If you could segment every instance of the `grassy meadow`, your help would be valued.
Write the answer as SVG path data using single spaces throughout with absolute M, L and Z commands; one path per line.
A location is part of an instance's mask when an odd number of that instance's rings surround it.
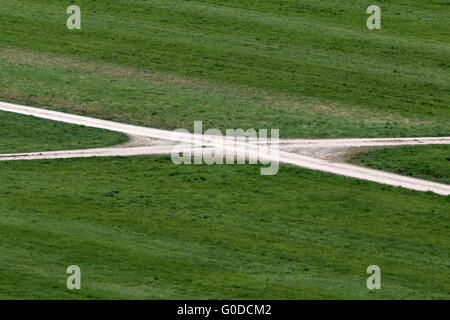
M 283 165 L 276 177 L 259 176 L 259 166 L 176 166 L 166 157 L 101 158 L 0 162 L 0 299 L 449 299 L 450 197 L 412 191 Z M 382 30 L 368 31 L 366 8 L 374 2 L 366 0 L 247 0 L 128 0 L 76 1 L 82 12 L 82 30 L 66 29 L 66 8 L 74 2 L 63 0 L 3 0 L 0 17 L 0 100 L 157 128 L 192 130 L 194 120 L 203 120 L 203 128 L 278 128 L 282 137 L 312 138 L 450 136 L 450 37 L 448 5 L 445 1 L 393 0 L 382 2 Z M 126 140 L 123 135 L 0 112 L 0 153 L 102 147 Z M 363 165 L 449 184 L 449 149 L 440 145 L 377 150 L 356 156 L 351 160 Z M 366 267 L 375 264 L 382 269 L 382 290 L 370 291 L 366 288 Z M 75 263 L 82 269 L 82 289 L 71 291 L 66 288 L 66 268 Z
M 5 112 L 0 111 L 0 153 L 17 153 L 41 151 L 48 151 L 93 148 L 119 144 L 128 140 L 127 136 L 122 134 L 99 129 L 75 125 L 59 122 L 35 118 L 34 117 Z
M 283 167 L 275 177 L 259 176 L 259 166 L 174 166 L 169 158 L 132 157 L 128 158 L 103 158 L 0 162 L 0 177 L 4 182 L 0 187 L 0 254 L 2 258 L 0 298 L 55 299 L 384 299 L 448 299 L 450 282 L 447 276 L 450 224 L 448 219 L 449 197 L 412 191 L 291 167 Z M 67 291 L 65 268 L 71 264 L 78 264 L 82 271 L 82 290 Z M 372 264 L 378 264 L 382 271 L 382 289 L 375 292 L 367 290 L 365 269 Z
M 354 155 L 350 160 L 350 162 L 374 168 L 379 170 L 388 171 L 399 174 L 411 176 L 417 178 L 431 180 L 442 183 L 450 184 L 450 145 L 428 145 L 426 146 L 407 146 L 401 147 L 376 149 Z
M 6 54 L 12 61 L 3 61 L 0 97 L 56 108 L 63 102 L 67 109 L 126 120 L 131 119 L 164 128 L 190 128 L 193 119 L 208 121 L 210 125 L 225 128 L 242 125 L 248 127 L 277 127 L 283 136 L 345 136 L 356 136 L 445 135 L 450 129 L 449 59 L 450 53 L 447 7 L 442 1 L 431 2 L 394 0 L 381 6 L 383 11 L 383 30 L 370 31 L 365 27 L 366 9 L 373 2 L 333 0 L 325 2 L 316 0 L 299 1 L 230 1 L 128 0 L 76 1 L 82 11 L 82 30 L 68 30 L 65 25 L 68 1 L 44 0 L 25 0 L 4 2 L 0 22 L 5 31 L 0 34 L 0 45 L 15 51 Z M 276 98 L 267 100 L 259 91 L 256 99 L 235 91 L 230 97 L 215 94 L 222 84 L 236 86 L 245 91 L 259 89 Z M 138 80 L 143 73 L 158 72 L 156 83 L 122 78 L 136 70 Z M 192 92 L 190 82 L 198 80 L 206 93 Z M 34 52 L 34 61 L 23 62 L 20 52 Z M 296 103 L 277 98 L 280 94 L 292 96 Z M 87 70 L 77 60 L 86 58 L 91 68 Z M 174 83 L 174 76 L 181 81 L 182 85 L 167 87 L 167 82 Z M 56 59 L 69 70 L 61 73 Z M 307 111 L 323 110 L 314 118 Z M 418 124 L 427 127 L 415 130 L 408 128 Z M 104 79 L 104 72 L 115 76 Z M 68 63 L 60 57 L 71 57 Z M 321 130 L 308 128 L 319 126 Z

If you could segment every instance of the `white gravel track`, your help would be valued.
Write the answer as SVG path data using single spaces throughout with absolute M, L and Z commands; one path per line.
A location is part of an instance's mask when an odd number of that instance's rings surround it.
M 421 191 L 429 191 L 443 195 L 450 195 L 450 185 L 442 184 L 366 168 L 326 159 L 331 154 L 338 150 L 360 147 L 376 147 L 410 145 L 441 144 L 450 144 L 450 137 L 427 137 L 423 138 L 401 138 L 325 139 L 284 139 L 279 141 L 280 151 L 278 155 L 264 153 L 255 145 L 247 145 L 250 155 L 269 160 L 301 167 L 369 181 Z M 188 133 L 177 133 L 170 131 L 137 126 L 65 113 L 1 102 L 0 103 L 0 110 L 57 121 L 120 132 L 143 141 L 148 138 L 157 139 L 155 143 L 149 142 L 139 146 L 124 146 L 79 150 L 40 152 L 13 154 L 0 154 L 0 161 L 96 157 L 170 154 L 175 143 L 193 144 L 198 148 L 205 146 L 225 150 L 232 146 L 223 139 L 212 136 L 205 138 Z M 327 157 L 321 155 L 326 153 Z

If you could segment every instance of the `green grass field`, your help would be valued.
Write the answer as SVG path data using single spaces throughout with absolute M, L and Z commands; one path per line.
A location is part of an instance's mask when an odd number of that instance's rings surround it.
M 5 53 L 14 62 L 3 62 L 0 97 L 53 107 L 63 107 L 96 115 L 136 121 L 167 128 L 192 126 L 192 118 L 208 120 L 213 126 L 277 127 L 283 136 L 352 136 L 443 135 L 450 130 L 449 58 L 450 52 L 447 7 L 444 2 L 391 1 L 383 6 L 383 29 L 375 32 L 367 31 L 365 10 L 371 1 L 301 1 L 227 1 L 221 5 L 214 1 L 130 1 L 77 1 L 82 10 L 82 28 L 79 32 L 65 28 L 67 2 L 34 0 L 5 2 L 0 18 L 0 23 L 6 30 L 0 34 L 0 44 L 13 48 L 14 53 Z M 232 91 L 232 97 L 214 94 L 216 83 L 237 86 L 245 92 L 257 88 L 276 96 L 265 100 L 264 95 L 257 92 L 258 100 Z M 20 59 L 22 50 L 33 50 L 36 59 L 28 65 Z M 140 81 L 149 70 L 163 73 L 152 82 Z M 322 110 L 314 117 L 303 110 L 315 111 L 311 104 Z M 39 56 L 42 52 L 59 54 L 56 64 L 52 55 Z M 89 71 L 79 62 L 79 58 L 88 59 Z M 190 82 L 202 79 L 191 91 Z M 290 99 L 277 99 L 280 94 L 294 97 Z M 416 130 L 407 130 L 414 125 L 423 126 Z M 61 64 L 69 70 L 60 74 Z M 167 82 L 180 84 L 168 87 Z M 337 107 L 328 110 L 329 104 Z
M 381 298 L 448 299 L 450 282 L 447 274 L 449 262 L 448 219 L 449 197 L 411 191 L 290 167 L 282 167 L 278 175 L 270 177 L 259 176 L 259 166 L 174 166 L 169 158 L 126 158 L 72 159 L 62 160 L 0 163 L 0 179 L 7 182 L 0 186 L 0 243 L 0 254 L 2 258 L 0 298 L 72 298 L 183 299 L 202 298 L 253 299 L 348 298 L 366 299 Z M 382 290 L 373 293 L 367 290 L 365 269 L 372 264 L 380 265 L 382 272 Z M 82 271 L 82 290 L 67 291 L 65 269 L 70 264 L 78 264 Z
M 276 177 L 259 176 L 259 166 L 175 166 L 168 158 L 132 157 L 0 162 L 0 299 L 238 299 L 449 299 L 450 197 L 401 189 L 282 165 Z M 366 9 L 373 1 L 215 0 L 77 0 L 82 12 L 82 30 L 68 30 L 65 25 L 70 1 L 42 0 L 3 1 L 0 16 L 0 100 L 157 128 L 193 130 L 193 121 L 202 119 L 204 128 L 277 128 L 282 137 L 328 138 L 359 137 L 450 136 L 450 36 L 446 1 L 392 0 L 382 2 L 382 30 L 370 31 L 366 28 Z M 0 152 L 38 151 L 111 145 L 125 140 L 123 135 L 0 112 Z M 448 147 L 429 146 L 379 150 L 356 156 L 352 162 L 449 184 Z M 82 269 L 82 290 L 72 292 L 66 288 L 66 268 L 73 263 Z M 382 270 L 382 290 L 370 291 L 366 288 L 366 267 L 376 263 Z
M 355 155 L 349 160 L 351 162 L 371 167 L 377 169 L 410 176 L 422 179 L 433 180 L 442 183 L 450 184 L 450 145 L 443 145 L 441 146 L 411 146 L 392 148 L 377 149 Z
M 121 134 L 104 130 L 39 119 L 33 117 L 0 111 L 0 153 L 15 153 L 41 151 L 48 151 L 72 149 L 81 149 L 108 146 L 118 144 L 124 142 L 128 139 L 126 135 Z
M 449 132 L 449 122 L 444 116 L 433 121 L 416 115 L 404 116 L 397 112 L 373 111 L 358 107 L 347 106 L 339 102 L 321 101 L 313 98 L 284 94 L 191 78 L 147 71 L 94 61 L 94 62 L 50 54 L 0 47 L 0 94 L 4 100 L 60 110 L 68 112 L 85 114 L 117 121 L 167 129 L 185 128 L 192 131 L 194 120 L 202 120 L 205 128 L 219 128 L 223 130 L 230 128 L 278 128 L 282 137 L 345 137 L 442 136 Z

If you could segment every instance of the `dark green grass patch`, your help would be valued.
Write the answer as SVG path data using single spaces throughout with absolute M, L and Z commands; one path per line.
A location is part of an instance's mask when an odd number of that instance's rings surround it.
M 411 146 L 377 149 L 355 155 L 349 161 L 371 167 L 377 169 L 410 176 L 418 178 L 432 180 L 443 183 L 450 184 L 450 145 L 430 145 L 428 146 Z
M 0 163 L 0 216 L 1 298 L 68 299 L 84 298 L 169 299 L 204 299 L 243 298 L 264 299 L 341 298 L 375 299 L 379 298 L 448 299 L 450 284 L 448 276 L 449 256 L 449 198 L 429 193 L 416 192 L 290 167 L 283 167 L 276 176 L 260 176 L 258 166 L 174 166 L 169 159 L 137 157 L 133 158 L 102 158 Z M 382 289 L 371 293 L 366 287 L 366 267 L 373 264 L 380 265 L 382 274 Z M 66 267 L 73 264 L 80 265 L 82 274 L 82 290 L 69 291 L 66 287 Z
M 23 115 L 0 111 L 0 153 L 15 153 L 39 151 L 47 151 L 101 147 L 118 144 L 124 142 L 128 139 L 126 135 L 105 130 L 98 129 L 41 119 Z

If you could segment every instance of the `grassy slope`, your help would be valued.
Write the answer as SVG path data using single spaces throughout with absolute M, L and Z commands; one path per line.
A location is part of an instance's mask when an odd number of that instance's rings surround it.
M 127 136 L 117 133 L 104 130 L 39 119 L 28 116 L 5 112 L 0 112 L 0 153 L 13 153 L 56 150 L 77 149 L 100 147 L 118 144 L 127 140 Z
M 252 87 L 304 97 L 318 98 L 321 104 L 329 100 L 346 107 L 357 106 L 370 113 L 380 112 L 398 117 L 433 121 L 433 130 L 411 131 L 381 128 L 372 131 L 371 135 L 443 134 L 449 130 L 449 84 L 448 61 L 450 50 L 445 3 L 440 2 L 396 1 L 383 5 L 383 30 L 372 32 L 365 27 L 367 1 L 301 1 L 230 1 L 220 4 L 214 1 L 77 1 L 83 11 L 82 31 L 70 31 L 65 28 L 65 9 L 67 4 L 59 1 L 8 1 L 0 14 L 0 23 L 6 30 L 0 34 L 0 43 L 4 45 L 113 63 L 118 65 L 165 72 Z M 127 83 L 123 91 L 128 98 L 137 96 L 138 106 L 127 106 L 122 109 L 147 117 L 158 126 L 165 127 L 185 125 L 182 117 L 176 115 L 183 112 L 185 99 L 164 96 L 164 110 L 156 102 L 159 88 Z M 204 99 L 198 108 L 210 110 L 210 105 L 216 105 L 211 113 L 195 114 L 205 119 L 218 114 L 217 126 L 222 126 L 228 115 L 233 126 L 251 123 L 260 115 L 274 114 L 273 109 L 263 110 L 261 105 L 235 108 L 232 117 L 220 108 L 223 98 L 206 104 Z M 272 118 L 267 124 L 283 129 L 284 135 L 297 136 L 318 134 L 313 130 L 302 130 L 302 125 L 328 120 L 320 117 L 305 122 L 301 113 L 292 111 L 288 115 Z M 88 113 L 97 114 L 106 107 L 98 97 L 92 94 Z M 110 93 L 117 84 L 92 80 L 96 85 L 91 91 Z M 80 80 L 74 75 L 67 80 L 65 87 L 72 87 L 73 82 L 85 81 L 86 85 L 91 82 L 88 75 Z M 27 102 L 39 102 L 49 97 L 38 94 L 25 97 Z M 387 119 L 380 115 L 383 125 L 396 127 Z M 14 94 L 3 91 L 0 96 L 14 99 Z M 345 128 L 336 129 L 336 136 L 344 136 Z M 142 112 L 143 107 L 155 113 Z M 167 122 L 162 114 L 167 114 L 170 118 Z M 68 95 L 78 93 L 73 88 Z M 142 101 L 153 98 L 146 104 Z M 17 73 L 10 77 L 17 79 Z
M 282 167 L 277 176 L 261 177 L 257 166 L 174 166 L 169 159 L 135 158 L 91 159 L 0 163 L 0 179 L 8 182 L 0 185 L 0 254 L 2 258 L 0 298 L 298 298 L 449 298 L 448 214 L 449 198 L 427 193 L 421 193 L 290 167 Z M 65 268 L 72 263 L 82 268 L 82 291 L 70 291 L 65 288 Z M 382 290 L 373 293 L 367 290 L 365 268 L 372 264 L 380 265 L 382 272 Z
M 0 91 L 4 99 L 71 112 L 82 113 L 129 123 L 171 129 L 179 127 L 191 129 L 195 120 L 203 120 L 205 128 L 219 128 L 223 130 L 230 128 L 278 128 L 283 137 L 347 137 L 408 136 L 444 135 L 449 125 L 445 120 L 433 121 L 412 117 L 403 117 L 396 113 L 382 112 L 369 112 L 362 108 L 350 107 L 330 102 L 321 102 L 317 100 L 228 85 L 223 85 L 203 80 L 151 72 L 116 65 L 70 58 L 58 55 L 0 47 Z
M 450 184 L 450 146 L 446 145 L 440 146 L 411 146 L 392 148 L 377 149 L 355 155 L 349 161 L 378 169 L 411 176 L 424 179 L 432 180 L 443 183 Z
M 5 184 L 0 185 L 1 297 L 12 298 L 329 298 L 448 298 L 448 197 L 413 192 L 287 167 L 274 177 L 260 177 L 256 167 L 220 166 L 194 166 L 174 167 L 169 161 L 140 158 L 1 163 L 0 177 Z M 360 136 L 449 135 L 449 52 L 446 6 L 443 2 L 395 1 L 383 5 L 383 31 L 369 32 L 365 27 L 367 1 L 251 1 L 100 1 L 76 1 L 83 9 L 83 30 L 69 32 L 65 27 L 65 10 L 69 2 L 43 0 L 2 2 L 0 44 L 0 98 L 118 120 L 168 128 L 192 126 L 192 120 L 204 120 L 208 127 L 280 128 L 283 136 L 335 137 Z M 67 264 L 79 264 L 83 271 L 83 291 L 70 292 L 64 288 Z M 380 264 L 383 274 L 383 291 L 367 293 L 365 268 L 370 264 Z

